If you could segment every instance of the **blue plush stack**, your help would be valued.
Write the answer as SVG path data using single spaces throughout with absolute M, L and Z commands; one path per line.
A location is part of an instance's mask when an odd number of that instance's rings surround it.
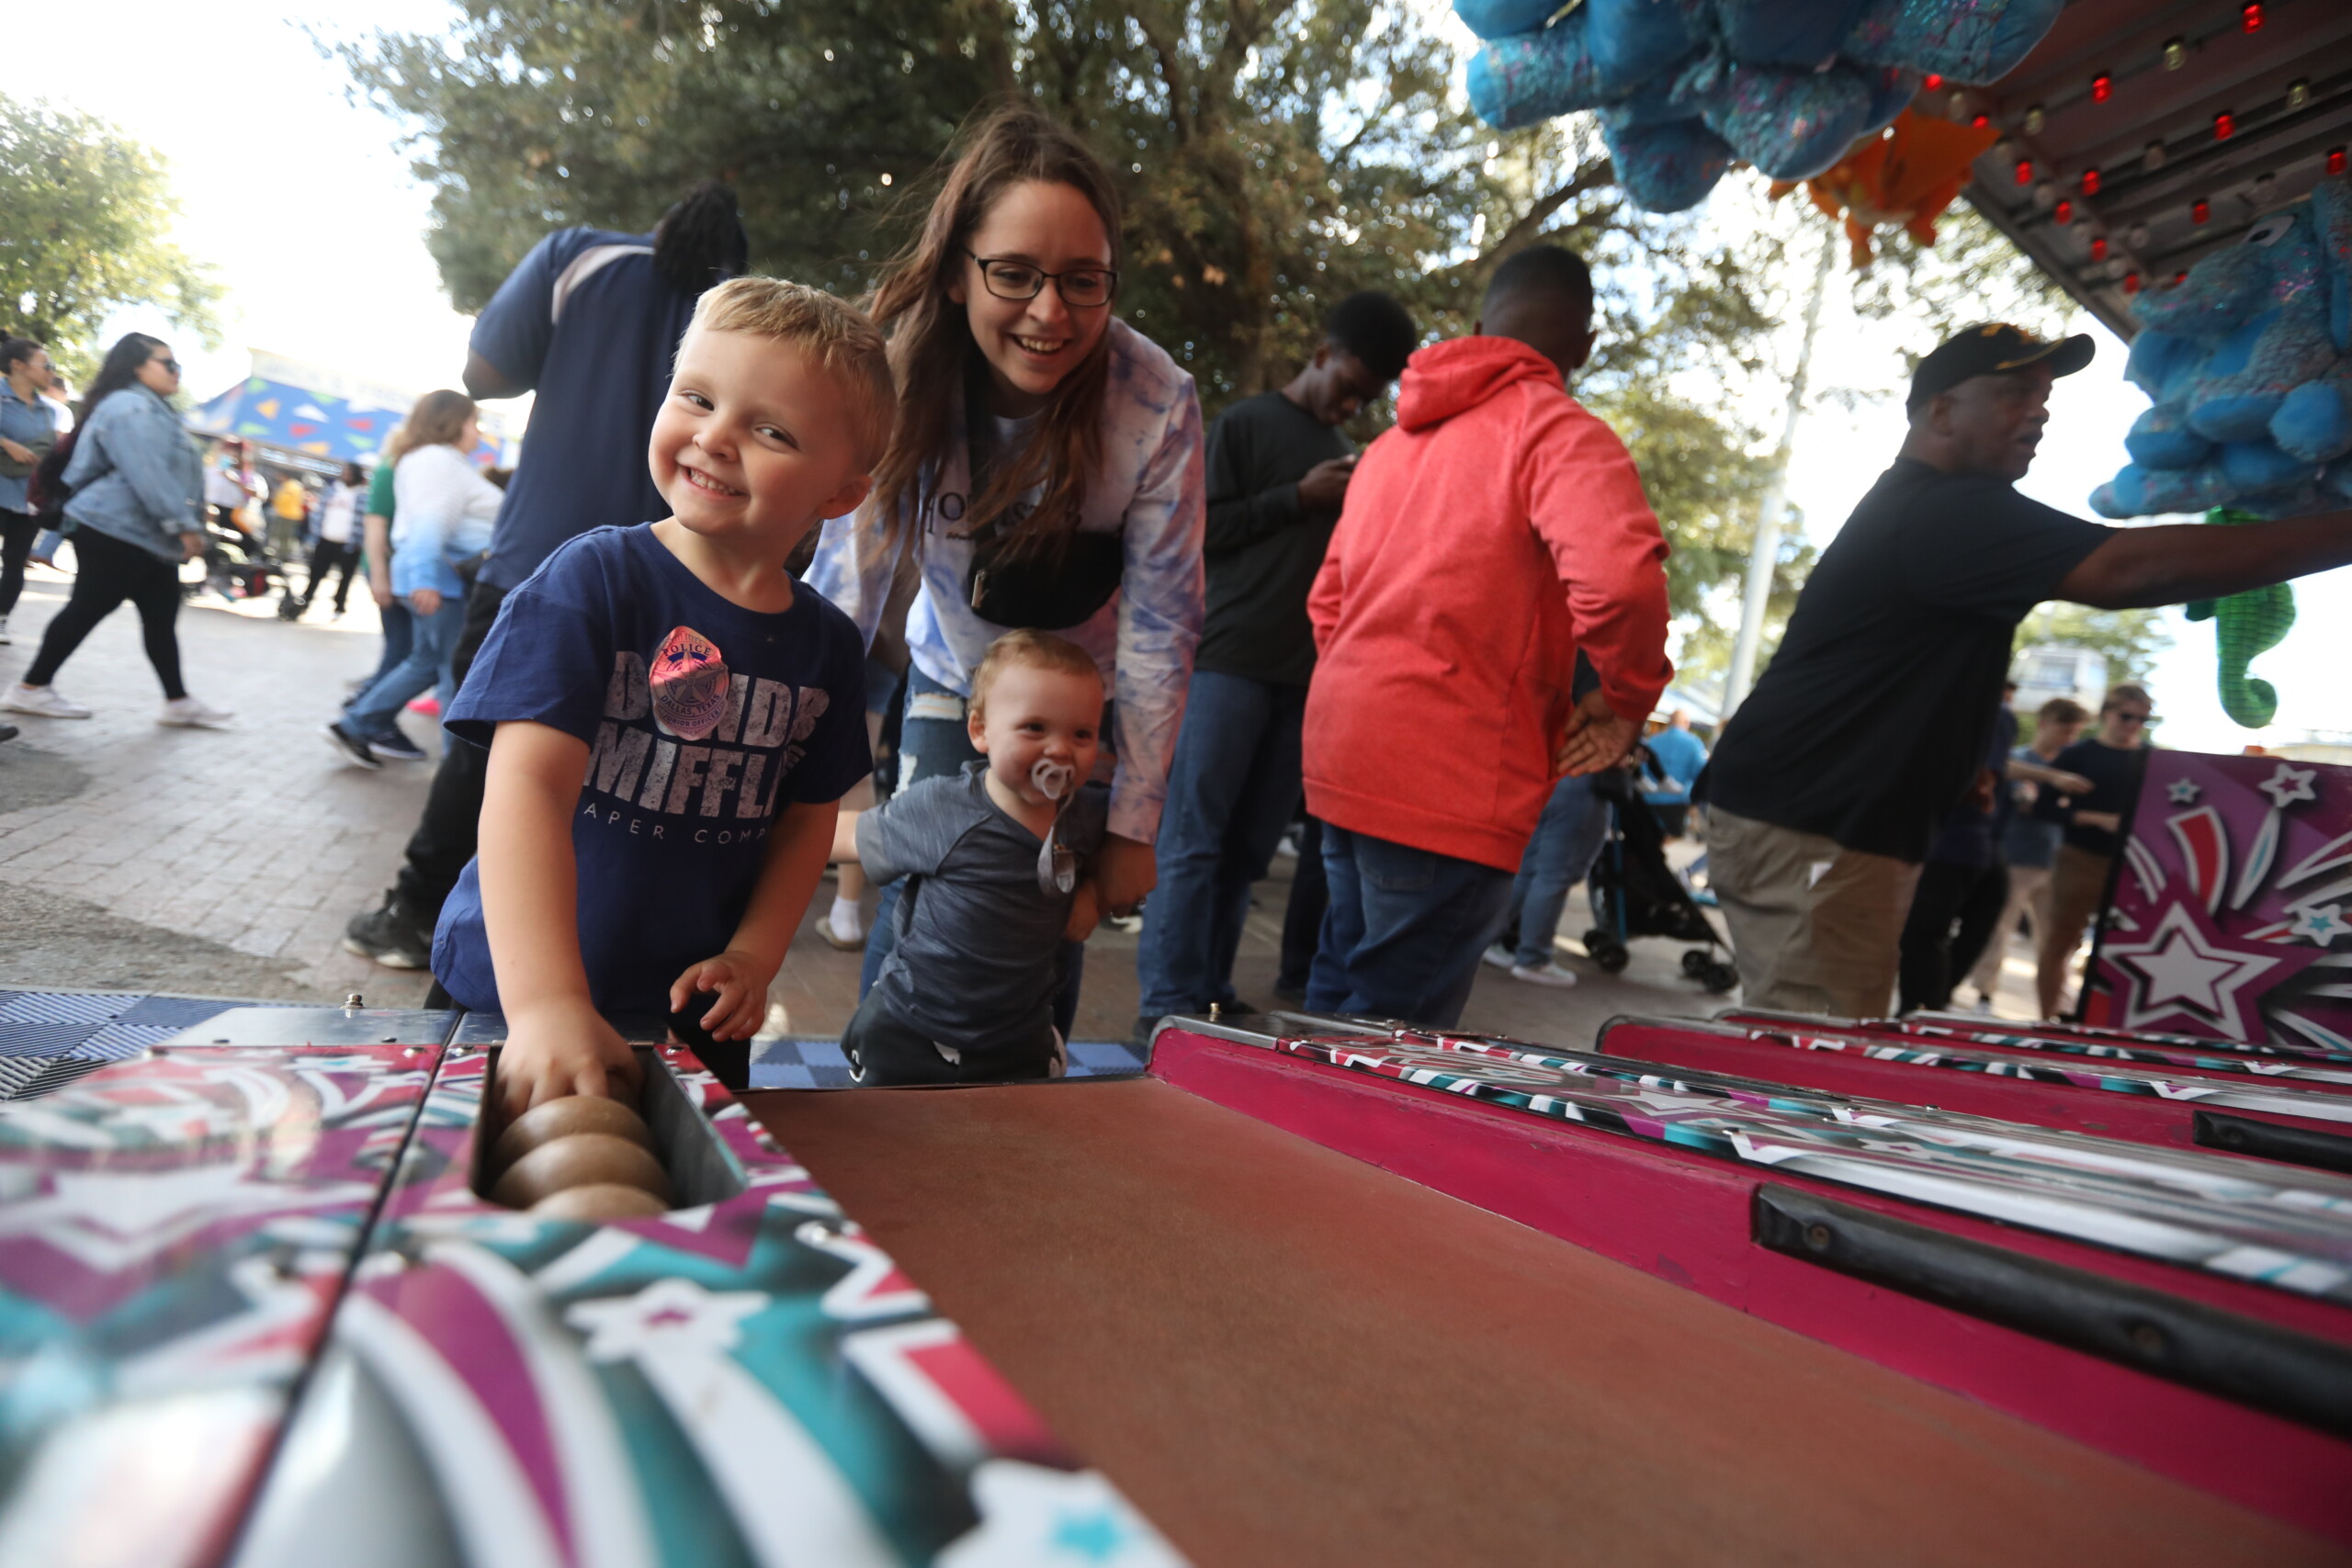
M 2134 341 L 2125 374 L 2154 400 L 2125 439 L 2132 462 L 2090 498 L 2094 511 L 2116 518 L 2230 508 L 2265 518 L 2339 509 L 2352 502 L 2352 180 L 2322 180 L 2308 197 L 2262 219 L 2236 243 L 2205 256 L 2179 285 L 2141 295 L 2136 311 L 2145 328 Z
M 1996 81 L 2021 62 L 2064 8 L 2059 0 L 1455 0 L 1455 12 L 1485 43 L 1468 69 L 1468 90 L 1476 112 L 1493 126 L 1510 130 L 1570 111 L 1596 109 L 1622 186 L 1638 205 L 1652 211 L 1680 211 L 1700 202 L 1734 160 L 1745 160 L 1776 180 L 1809 179 L 1839 162 L 1856 141 L 1889 124 L 1913 98 L 1923 72 L 1967 84 Z

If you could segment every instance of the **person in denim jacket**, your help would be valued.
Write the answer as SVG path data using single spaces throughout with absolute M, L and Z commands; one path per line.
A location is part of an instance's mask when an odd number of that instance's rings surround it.
M 182 682 L 175 626 L 181 598 L 178 566 L 202 555 L 200 466 L 195 446 L 167 399 L 178 390 L 181 367 L 165 342 L 134 332 L 113 345 L 82 407 L 85 421 L 62 479 L 71 495 L 64 507 L 65 531 L 74 545 L 77 573 L 70 602 L 50 622 L 40 651 L 21 682 L 0 697 L 0 708 L 52 718 L 88 718 L 91 711 L 64 698 L 51 684 L 59 669 L 98 623 L 128 599 L 140 614 L 146 652 L 166 697 L 157 721 L 169 726 L 219 728 L 231 716 L 190 697 Z

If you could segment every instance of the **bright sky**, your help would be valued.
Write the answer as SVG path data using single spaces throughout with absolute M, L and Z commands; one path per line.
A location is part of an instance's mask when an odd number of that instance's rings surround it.
M 186 209 L 175 237 L 193 254 L 216 265 L 228 286 L 226 342 L 216 354 L 180 339 L 190 391 L 208 398 L 244 376 L 249 347 L 334 367 L 351 375 L 416 390 L 457 383 L 469 323 L 450 309 L 422 242 L 429 207 L 379 113 L 345 102 L 344 79 L 288 16 L 283 0 L 85 0 L 74 6 L 12 6 L 6 33 L 10 89 L 109 118 L 170 157 Z M 2352 570 L 2299 584 L 2299 627 L 2255 668 L 2280 691 L 2280 721 L 2263 733 L 2240 730 L 2221 713 L 2214 693 L 2213 631 L 2169 614 L 2175 646 L 2160 659 L 2154 685 L 2166 745 L 2231 751 L 2252 740 L 2278 744 L 2317 731 L 2352 731 L 2352 695 L 2336 672 L 2352 666 Z M 2051 504 L 2086 515 L 2087 492 L 2122 463 L 2121 436 L 2146 400 L 2121 380 L 2122 345 L 2095 325 L 2101 352 L 2086 372 L 2060 383 L 2040 461 L 2021 489 Z M 1789 487 L 1816 545 L 1826 543 L 1898 446 L 1903 429 L 1899 398 L 1847 409 L 1817 402 L 1800 431 Z M 1841 277 L 1824 311 L 1815 386 L 1893 389 L 1906 331 L 1853 318 Z M 373 28 L 430 30 L 452 14 L 445 0 L 330 0 L 298 15 L 333 37 Z M 128 311 L 109 330 L 170 331 L 153 318 Z
M 191 395 L 206 400 L 245 377 L 248 349 L 259 348 L 410 391 L 458 385 L 470 321 L 451 310 L 421 240 L 428 220 L 428 195 L 411 176 L 384 116 L 345 102 L 343 73 L 319 54 L 299 23 L 339 38 L 372 28 L 432 28 L 452 12 L 444 0 L 331 0 L 293 11 L 281 0 L 212 0 L 199 7 L 168 0 L 85 0 L 74 6 L 11 6 L 7 26 L 8 91 L 108 118 L 167 156 L 184 210 L 174 237 L 193 254 L 214 265 L 228 287 L 222 346 L 213 353 L 149 312 L 125 311 L 107 333 L 141 329 L 174 339 Z

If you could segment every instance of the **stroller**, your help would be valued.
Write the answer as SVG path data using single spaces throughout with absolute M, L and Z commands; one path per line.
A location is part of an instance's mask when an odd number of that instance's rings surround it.
M 1628 964 L 1630 939 L 1654 936 L 1707 944 L 1684 952 L 1682 971 L 1713 994 L 1728 993 L 1737 983 L 1736 969 L 1718 952 L 1726 950 L 1723 940 L 1666 860 L 1664 833 L 1626 770 L 1612 770 L 1594 779 L 1594 792 L 1610 808 L 1612 824 L 1587 879 L 1595 924 L 1582 938 L 1589 955 L 1608 973 L 1619 973 Z
M 267 543 L 266 534 L 250 534 L 232 520 L 223 520 L 220 508 L 206 508 L 205 585 L 225 598 L 262 599 L 271 592 L 273 580 L 290 590 L 290 582 Z

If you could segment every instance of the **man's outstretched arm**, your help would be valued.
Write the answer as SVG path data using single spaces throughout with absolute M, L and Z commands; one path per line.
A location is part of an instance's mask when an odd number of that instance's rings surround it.
M 2176 525 L 2120 529 L 2074 568 L 2059 584 L 2053 597 L 2105 609 L 2147 607 L 2222 597 L 2352 563 L 2352 510 L 2298 518 L 2223 527 L 2198 525 Z

